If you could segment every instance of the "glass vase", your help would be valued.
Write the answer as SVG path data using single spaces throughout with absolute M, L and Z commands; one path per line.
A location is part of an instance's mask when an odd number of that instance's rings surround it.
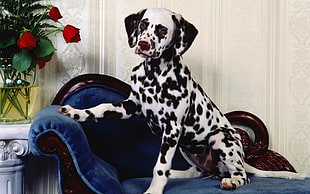
M 36 100 L 38 93 L 38 86 L 17 86 L 13 87 L 0 87 L 0 124 L 13 124 L 30 123 L 32 119 L 33 115 L 34 105 L 35 107 Z
M 0 72 L 1 76 L 0 83 L 0 124 L 18 124 L 31 123 L 33 116 L 34 111 L 39 88 L 35 83 L 36 71 L 35 69 L 25 72 L 19 72 L 13 68 L 12 63 L 12 58 L 8 57 L 0 57 Z

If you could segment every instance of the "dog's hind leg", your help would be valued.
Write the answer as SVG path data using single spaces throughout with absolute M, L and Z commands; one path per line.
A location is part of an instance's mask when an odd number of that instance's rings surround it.
M 241 186 L 249 183 L 249 179 L 248 179 L 245 171 L 243 158 L 244 156 L 241 143 L 240 138 L 234 131 L 225 128 L 221 128 L 209 138 L 209 143 L 214 156 L 217 156 L 214 159 L 218 161 L 217 164 L 218 169 L 221 176 L 224 177 L 228 174 L 231 176 L 227 178 L 223 178 L 220 187 L 226 190 L 232 190 L 236 189 Z
M 203 173 L 194 166 L 191 166 L 191 167 L 185 170 L 170 170 L 170 178 L 189 178 L 202 177 Z
M 170 178 L 188 178 L 201 177 L 203 176 L 203 172 L 189 159 L 185 153 L 182 148 L 179 148 L 180 152 L 185 160 L 189 163 L 191 167 L 185 170 L 171 170 L 170 173 Z

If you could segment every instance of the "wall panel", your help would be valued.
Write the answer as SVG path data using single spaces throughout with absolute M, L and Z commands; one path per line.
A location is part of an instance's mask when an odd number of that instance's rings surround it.
M 297 169 L 309 171 L 310 167 L 309 163 L 310 161 L 309 155 L 310 141 L 310 137 L 309 133 L 310 129 L 310 51 L 310 1 L 294 0 L 290 0 L 285 3 L 287 10 L 286 11 L 282 28 L 286 30 L 282 35 L 284 39 L 283 51 L 281 54 L 283 68 L 279 69 L 279 72 L 284 72 L 281 77 L 284 82 L 280 84 L 281 88 L 281 101 L 286 109 L 282 111 L 284 118 L 281 118 L 287 130 L 287 133 L 283 142 L 286 154 L 295 165 Z

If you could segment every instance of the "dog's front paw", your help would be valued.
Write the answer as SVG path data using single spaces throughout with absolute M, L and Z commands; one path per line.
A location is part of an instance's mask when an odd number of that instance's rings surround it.
M 237 187 L 237 185 L 233 182 L 231 178 L 223 178 L 221 183 L 220 187 L 225 190 L 235 190 Z
M 69 105 L 64 105 L 66 106 L 62 106 L 59 108 L 59 112 L 63 114 L 68 115 L 68 113 L 72 110 L 74 109 Z
M 64 105 L 66 106 L 62 106 L 59 108 L 59 112 L 74 119 L 75 120 L 79 121 L 81 122 L 86 120 L 90 115 L 86 113 L 88 112 L 84 110 L 75 109 L 73 108 L 69 105 Z
M 143 193 L 144 194 L 163 194 L 163 192 L 155 191 L 148 190 Z
M 163 194 L 163 185 L 158 185 L 157 187 L 155 186 L 151 186 L 142 194 Z
M 244 181 L 241 177 L 234 177 L 232 178 L 223 178 L 221 183 L 220 187 L 225 190 L 234 190 L 243 185 L 246 184 L 250 183 L 250 180 L 248 179 Z

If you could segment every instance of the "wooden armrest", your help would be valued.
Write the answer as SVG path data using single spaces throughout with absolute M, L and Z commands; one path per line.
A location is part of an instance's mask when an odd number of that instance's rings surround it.
M 53 132 L 48 132 L 41 135 L 38 139 L 38 146 L 43 153 L 51 155 L 51 156 L 56 154 L 59 158 L 60 160 L 59 169 L 60 167 L 59 173 L 61 170 L 61 185 L 63 193 L 68 194 L 76 193 L 91 194 L 93 193 L 82 180 L 78 174 L 72 158 L 67 147 L 64 143 L 59 137 L 58 135 Z

